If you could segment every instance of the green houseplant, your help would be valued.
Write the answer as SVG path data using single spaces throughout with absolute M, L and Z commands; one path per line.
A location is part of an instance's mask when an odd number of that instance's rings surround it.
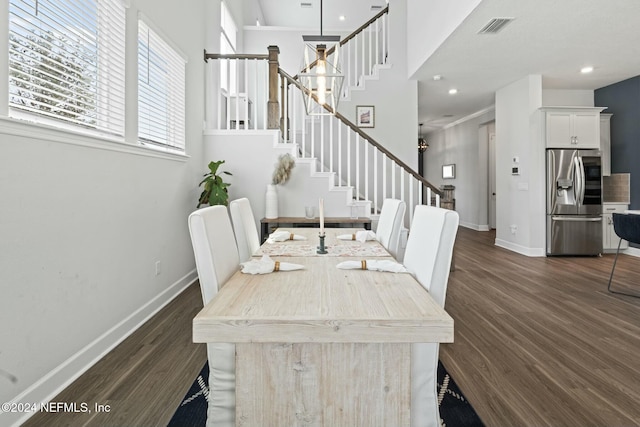
M 226 161 L 223 160 L 215 162 L 210 162 L 208 166 L 210 171 L 204 175 L 204 179 L 200 182 L 199 186 L 205 185 L 198 202 L 197 208 L 204 204 L 215 205 L 228 205 L 228 201 L 229 197 L 227 187 L 231 185 L 231 184 L 224 182 L 222 178 L 218 173 L 219 167 Z M 221 173 L 232 175 L 230 172 L 222 171 Z

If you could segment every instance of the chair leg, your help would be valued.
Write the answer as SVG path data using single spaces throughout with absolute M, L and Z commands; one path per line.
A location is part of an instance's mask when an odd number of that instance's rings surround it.
M 614 292 L 611 288 L 611 283 L 618 257 L 622 239 L 620 239 L 618 245 L 614 262 L 610 276 L 610 278 L 608 284 L 608 288 L 607 288 L 610 293 L 613 293 L 632 297 L 636 298 L 640 298 L 640 295 L 637 295 L 615 291 Z

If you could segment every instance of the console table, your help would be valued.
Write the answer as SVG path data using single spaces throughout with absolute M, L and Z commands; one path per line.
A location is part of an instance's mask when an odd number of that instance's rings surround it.
M 294 227 L 298 228 L 303 227 L 319 227 L 319 218 L 291 217 L 281 217 L 279 218 L 265 218 L 261 219 L 261 243 L 265 242 L 271 232 L 280 227 Z M 371 218 L 324 217 L 324 224 L 326 228 L 363 228 L 369 231 L 371 228 Z

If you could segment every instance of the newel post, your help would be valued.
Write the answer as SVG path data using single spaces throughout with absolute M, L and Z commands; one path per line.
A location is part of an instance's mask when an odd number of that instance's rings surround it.
M 269 78 L 269 90 L 267 126 L 268 129 L 279 129 L 279 113 L 278 90 L 278 76 L 279 62 L 278 60 L 279 50 L 278 46 L 272 46 L 274 45 L 268 47 Z

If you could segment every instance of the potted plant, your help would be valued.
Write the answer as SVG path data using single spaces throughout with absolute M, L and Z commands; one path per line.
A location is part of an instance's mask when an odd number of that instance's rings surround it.
M 229 197 L 227 187 L 231 185 L 230 183 L 226 183 L 218 173 L 218 168 L 226 161 L 223 160 L 215 162 L 210 162 L 208 166 L 210 171 L 204 175 L 204 179 L 200 182 L 199 186 L 205 185 L 198 202 L 197 208 L 204 204 L 215 205 L 228 205 Z M 222 171 L 221 173 L 232 175 L 230 172 Z

